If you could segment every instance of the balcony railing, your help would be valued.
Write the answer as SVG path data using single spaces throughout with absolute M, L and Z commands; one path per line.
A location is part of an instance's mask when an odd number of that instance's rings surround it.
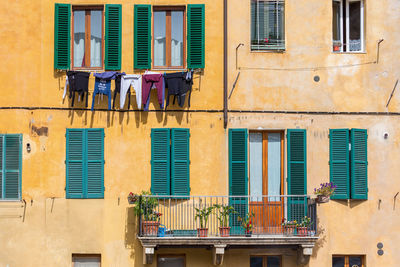
M 317 236 L 316 225 L 317 218 L 315 201 L 308 196 L 304 195 L 279 195 L 277 196 L 161 196 L 140 196 L 138 202 L 141 212 L 141 216 L 139 216 L 139 237 L 150 236 L 162 238 L 167 237 L 199 237 L 198 229 L 201 228 L 199 217 L 197 216 L 198 210 L 207 209 L 219 205 L 220 209 L 213 208 L 209 215 L 208 219 L 203 228 L 208 228 L 206 237 L 223 237 L 230 236 L 237 237 L 249 235 L 239 218 L 245 219 L 246 215 L 250 215 L 252 227 L 251 236 L 254 237 L 276 236 L 280 235 L 283 236 L 304 237 Z M 287 226 L 284 222 L 295 221 L 299 224 L 303 221 L 305 216 L 310 219 L 311 223 L 306 228 L 301 228 L 294 226 Z M 221 207 L 225 207 L 230 205 L 234 213 L 229 214 L 223 221 L 219 220 Z M 219 228 L 223 226 L 225 220 L 225 226 L 230 227 L 224 235 Z

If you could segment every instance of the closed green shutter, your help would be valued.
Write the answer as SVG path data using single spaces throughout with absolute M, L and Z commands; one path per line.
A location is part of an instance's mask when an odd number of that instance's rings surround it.
M 190 171 L 189 164 L 190 166 L 189 153 L 189 138 L 190 136 L 189 129 L 181 129 L 176 128 L 171 130 L 171 195 L 188 196 L 190 195 Z
M 86 174 L 87 180 L 85 180 L 86 184 L 86 198 L 104 198 L 104 129 L 86 129 L 87 151 Z
M 288 185 L 288 195 L 307 195 L 307 161 L 306 130 L 302 129 L 287 129 L 287 163 Z M 302 218 L 307 215 L 307 197 L 304 196 L 300 197 L 288 197 L 288 220 L 294 220 L 301 221 Z
M 134 5 L 134 68 L 139 69 L 151 69 L 151 5 Z
M 5 158 L 3 155 L 4 148 L 3 150 L 4 140 L 4 136 L 2 135 L 0 135 L 0 199 L 2 199 L 4 194 L 3 193 L 4 189 L 3 187 L 4 183 L 3 182 L 4 174 L 3 165 L 4 167 L 3 160 Z
M 187 33 L 187 41 L 188 39 L 187 50 L 188 55 L 187 58 L 188 68 L 205 68 L 205 4 L 188 4 L 187 25 L 188 28 Z
M 367 130 L 363 129 L 352 129 L 351 132 L 351 199 L 368 199 L 368 178 L 367 180 L 368 173 L 367 169 L 368 165 L 367 154 Z
M 105 10 L 105 70 L 121 70 L 121 34 L 122 23 L 121 12 L 122 6 L 119 4 L 107 4 Z
M 70 45 L 71 47 L 70 41 L 71 35 L 70 31 L 71 25 L 70 26 L 71 16 L 71 4 L 61 4 L 55 3 L 54 36 L 54 69 L 61 69 L 66 70 L 70 68 Z
M 350 199 L 350 191 L 349 176 L 350 172 L 349 167 L 349 129 L 330 129 L 329 137 L 330 145 L 330 182 L 337 186 L 335 192 L 331 197 L 333 199 Z
M 2 163 L 1 164 L 1 176 L 2 180 L 1 185 L 2 190 L 0 199 L 17 200 L 21 198 L 21 182 L 22 160 L 22 134 L 8 134 L 1 136 L 1 158 Z
M 248 211 L 248 197 L 244 197 L 248 195 L 248 155 L 247 151 L 248 143 L 248 134 L 247 129 L 230 129 L 229 132 L 229 199 L 229 205 L 233 206 L 237 214 L 231 215 L 230 217 L 231 235 L 242 235 L 244 230 L 240 225 L 241 225 L 238 220 L 238 216 L 245 217 Z
M 85 140 L 85 133 L 84 129 L 67 129 L 66 138 L 66 198 L 84 198 L 84 173 L 85 169 L 84 162 Z
M 161 128 L 159 129 L 152 129 L 151 132 L 151 190 L 152 194 L 157 195 L 170 195 L 170 136 L 170 129 Z

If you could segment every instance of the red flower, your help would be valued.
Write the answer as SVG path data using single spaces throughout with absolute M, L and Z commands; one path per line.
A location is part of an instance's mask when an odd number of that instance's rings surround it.
M 267 44 L 269 42 L 268 38 L 265 38 L 264 40 Z

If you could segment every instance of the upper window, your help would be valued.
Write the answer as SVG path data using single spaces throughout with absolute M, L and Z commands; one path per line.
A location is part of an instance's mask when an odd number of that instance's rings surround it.
M 364 256 L 359 255 L 357 256 L 353 255 L 339 256 L 334 256 L 336 255 L 332 256 L 332 267 L 365 267 L 365 261 Z
M 21 189 L 22 149 L 21 150 L 22 142 L 22 134 L 6 134 L 4 135 L 0 135 L 0 200 L 17 200 L 21 199 Z
M 333 52 L 364 52 L 364 0 L 333 0 Z
M 153 20 L 153 37 L 154 35 L 153 44 L 153 66 L 157 68 L 184 68 L 185 48 L 185 16 L 184 7 L 154 7 Z
M 267 256 L 251 256 L 250 259 L 250 267 L 281 267 L 282 265 L 282 261 L 281 256 L 275 256 L 269 255 Z
M 285 50 L 284 20 L 284 0 L 251 0 L 251 50 L 255 51 L 270 50 Z
M 103 56 L 103 7 L 86 7 L 74 6 L 73 9 L 72 25 L 73 29 L 73 33 L 72 38 L 73 38 L 72 57 L 73 68 L 103 68 L 102 60 Z

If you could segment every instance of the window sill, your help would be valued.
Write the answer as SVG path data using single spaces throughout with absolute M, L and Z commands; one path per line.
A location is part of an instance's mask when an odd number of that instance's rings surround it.
M 11 202 L 19 203 L 24 201 L 20 199 L 0 199 L 0 203 L 13 203 Z
M 364 51 L 360 52 L 353 51 L 351 52 L 338 52 L 332 51 L 333 54 L 366 54 L 368 53 Z
M 281 54 L 286 53 L 286 49 L 271 49 L 269 50 L 251 50 L 251 53 L 276 53 Z

